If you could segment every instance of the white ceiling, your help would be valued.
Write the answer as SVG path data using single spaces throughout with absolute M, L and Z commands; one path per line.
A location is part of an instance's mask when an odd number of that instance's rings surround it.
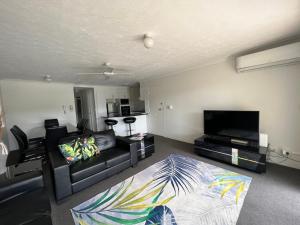
M 129 84 L 148 77 L 169 74 L 189 68 L 213 62 L 245 50 L 276 42 L 299 35 L 300 31 L 300 0 L 207 0 L 75 0 L 28 0 L 24 1 L 16 0 L 0 0 L 0 78 L 10 78 L 40 80 L 46 74 L 50 74 L 54 81 L 75 82 L 79 79 L 76 73 L 87 72 L 96 72 L 98 67 L 108 60 L 114 66 L 127 69 L 135 74 L 129 77 L 123 77 L 119 76 L 107 81 L 100 79 L 90 80 L 94 84 Z M 152 32 L 155 42 L 154 47 L 150 50 L 143 47 L 142 37 L 145 32 Z

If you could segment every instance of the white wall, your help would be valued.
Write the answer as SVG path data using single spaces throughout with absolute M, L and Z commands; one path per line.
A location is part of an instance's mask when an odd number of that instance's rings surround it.
M 17 144 L 9 129 L 14 125 L 18 125 L 27 134 L 29 138 L 35 137 L 44 136 L 45 132 L 44 125 L 44 119 L 57 118 L 60 124 L 67 125 L 69 131 L 74 130 L 77 124 L 76 119 L 74 96 L 74 86 L 79 87 L 90 87 L 94 88 L 96 109 L 97 127 L 98 130 L 102 130 L 105 128 L 102 116 L 106 116 L 106 98 L 119 98 L 128 97 L 128 87 L 104 86 L 96 86 L 78 85 L 62 83 L 50 83 L 34 81 L 12 80 L 1 80 L 0 85 L 3 102 L 3 108 L 5 112 L 6 120 L 6 126 L 8 137 L 9 150 L 17 149 Z M 62 105 L 66 105 L 66 114 L 64 114 Z M 70 105 L 74 106 L 72 112 L 69 107 Z
M 228 60 L 217 64 L 158 79 L 148 80 L 141 83 L 144 98 L 150 112 L 148 124 L 150 131 L 167 137 L 192 143 L 195 138 L 200 136 L 203 132 L 203 110 L 207 109 L 234 110 L 260 110 L 260 131 L 269 135 L 269 141 L 274 149 L 278 149 L 283 148 L 290 152 L 293 152 L 292 157 L 297 158 L 297 154 L 300 154 L 300 64 L 280 67 L 276 67 L 260 70 L 242 73 L 237 73 L 234 68 L 232 61 Z M 300 168 L 300 163 L 289 161 L 285 161 L 286 165 Z M 172 105 L 174 110 L 166 109 L 166 105 Z
M 8 143 L 8 139 L 6 130 L 4 127 L 2 138 L 2 140 L 0 140 L 1 141 L 5 143 Z M 1 86 L 0 87 L 0 113 L 4 112 L 3 105 L 2 95 Z M 2 121 L 2 126 L 4 126 L 5 128 L 6 124 L 6 119 L 4 114 L 1 116 L 3 116 Z
M 9 130 L 13 125 L 17 125 L 27 134 L 29 138 L 33 137 L 44 136 L 45 132 L 44 127 L 44 119 L 58 118 L 60 124 L 67 125 L 68 130 L 73 130 L 76 125 L 76 119 L 73 90 L 73 85 L 69 84 L 53 83 L 13 80 L 1 80 L 1 86 L 3 102 L 3 106 L 6 117 L 6 125 L 8 136 L 9 146 L 11 150 L 16 149 L 17 145 L 15 139 Z M 66 107 L 66 113 L 64 113 L 63 106 L 64 104 Z M 69 106 L 73 105 L 73 111 L 70 111 Z

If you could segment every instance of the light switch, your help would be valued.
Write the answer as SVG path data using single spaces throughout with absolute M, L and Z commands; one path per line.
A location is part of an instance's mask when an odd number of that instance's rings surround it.
M 63 113 L 66 114 L 66 105 L 62 105 Z

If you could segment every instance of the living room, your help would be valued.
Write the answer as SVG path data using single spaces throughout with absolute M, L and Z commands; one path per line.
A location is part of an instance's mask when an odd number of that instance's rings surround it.
M 48 1 L 0 1 L 0 62 L 1 66 L 0 81 L 1 108 L 0 217 L 1 224 L 74 224 L 78 225 L 95 224 L 252 224 L 300 224 L 300 141 L 298 137 L 300 133 L 300 4 L 300 0 L 252 1 L 159 1 L 70 1 L 66 0 Z

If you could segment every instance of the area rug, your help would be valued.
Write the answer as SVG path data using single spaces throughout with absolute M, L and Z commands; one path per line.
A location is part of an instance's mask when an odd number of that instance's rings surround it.
M 233 225 L 236 223 L 252 178 L 223 169 L 191 158 L 176 154 L 172 154 L 165 159 L 153 165 L 133 176 L 73 208 L 71 212 L 76 225 L 105 225 L 125 224 L 168 225 Z

